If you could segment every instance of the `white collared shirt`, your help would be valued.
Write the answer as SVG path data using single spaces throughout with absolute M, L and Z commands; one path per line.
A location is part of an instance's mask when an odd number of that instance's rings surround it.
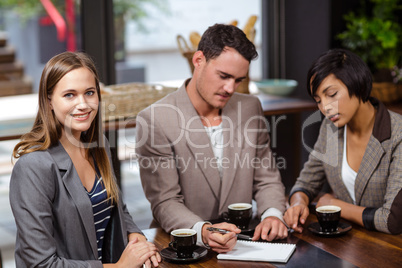
M 221 180 L 223 176 L 222 166 L 223 150 L 223 137 L 222 122 L 219 126 L 206 127 L 204 126 L 209 137 L 211 141 L 212 149 L 217 160 L 218 167 Z M 197 246 L 206 246 L 202 240 L 202 229 L 203 225 L 211 222 L 204 221 L 200 221 L 195 224 L 192 228 L 197 232 Z M 274 216 L 278 218 L 283 222 L 284 222 L 282 213 L 278 209 L 274 208 L 269 208 L 263 213 L 261 217 L 261 221 L 270 216 Z
M 223 136 L 222 123 L 217 126 L 213 126 L 209 127 L 204 126 L 205 129 L 210 139 L 211 144 L 214 155 L 217 161 L 216 160 L 218 167 L 220 177 L 222 180 L 223 174 L 222 166 L 223 150 Z

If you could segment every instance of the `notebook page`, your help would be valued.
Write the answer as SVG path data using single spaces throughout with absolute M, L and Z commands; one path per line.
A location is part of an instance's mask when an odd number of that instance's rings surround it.
M 219 254 L 217 256 L 218 259 L 225 260 L 234 260 L 255 261 L 278 262 L 286 263 L 296 248 L 296 244 L 273 243 L 238 240 L 233 250 L 227 253 Z

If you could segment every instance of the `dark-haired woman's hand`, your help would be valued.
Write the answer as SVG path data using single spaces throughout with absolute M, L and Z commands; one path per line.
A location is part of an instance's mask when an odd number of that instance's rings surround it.
M 304 230 L 302 226 L 305 222 L 309 214 L 309 209 L 307 205 L 302 203 L 296 203 L 288 208 L 285 212 L 284 215 L 284 219 L 286 223 L 287 223 L 289 227 L 300 233 Z

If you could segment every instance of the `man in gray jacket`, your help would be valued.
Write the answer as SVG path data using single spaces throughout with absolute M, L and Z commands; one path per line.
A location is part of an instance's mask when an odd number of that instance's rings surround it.
M 193 77 L 185 82 L 178 90 L 139 113 L 137 117 L 137 146 L 136 151 L 139 161 L 142 184 L 146 195 L 151 204 L 154 218 L 166 232 L 179 228 L 192 228 L 198 231 L 198 245 L 206 245 L 218 252 L 229 252 L 236 244 L 236 235 L 241 230 L 232 224 L 222 222 L 215 225 L 230 232 L 224 235 L 207 231 L 206 227 L 211 224 L 208 220 L 221 218 L 230 203 L 251 203 L 254 198 L 257 205 L 257 213 L 261 220 L 260 224 L 256 227 L 253 239 L 273 240 L 287 237 L 287 229 L 282 220 L 285 204 L 284 188 L 269 145 L 270 141 L 267 126 L 259 100 L 253 96 L 235 93 L 236 88 L 247 77 L 250 61 L 258 56 L 254 46 L 239 28 L 229 25 L 217 24 L 208 28 L 203 35 L 198 48 L 193 57 L 194 70 Z

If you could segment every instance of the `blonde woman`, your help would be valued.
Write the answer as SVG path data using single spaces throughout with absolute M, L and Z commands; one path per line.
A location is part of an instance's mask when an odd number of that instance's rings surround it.
M 100 103 L 101 99 L 98 74 L 92 61 L 85 53 L 64 52 L 51 58 L 44 68 L 39 87 L 39 109 L 32 130 L 23 136 L 20 142 L 14 147 L 13 156 L 18 160 L 13 168 L 10 186 L 10 202 L 17 226 L 17 234 L 15 256 L 17 267 L 141 267 L 145 263 L 147 267 L 157 266 L 161 259 L 154 244 L 149 242 L 134 223 L 123 202 L 112 169 L 109 146 L 102 133 L 100 115 Z

